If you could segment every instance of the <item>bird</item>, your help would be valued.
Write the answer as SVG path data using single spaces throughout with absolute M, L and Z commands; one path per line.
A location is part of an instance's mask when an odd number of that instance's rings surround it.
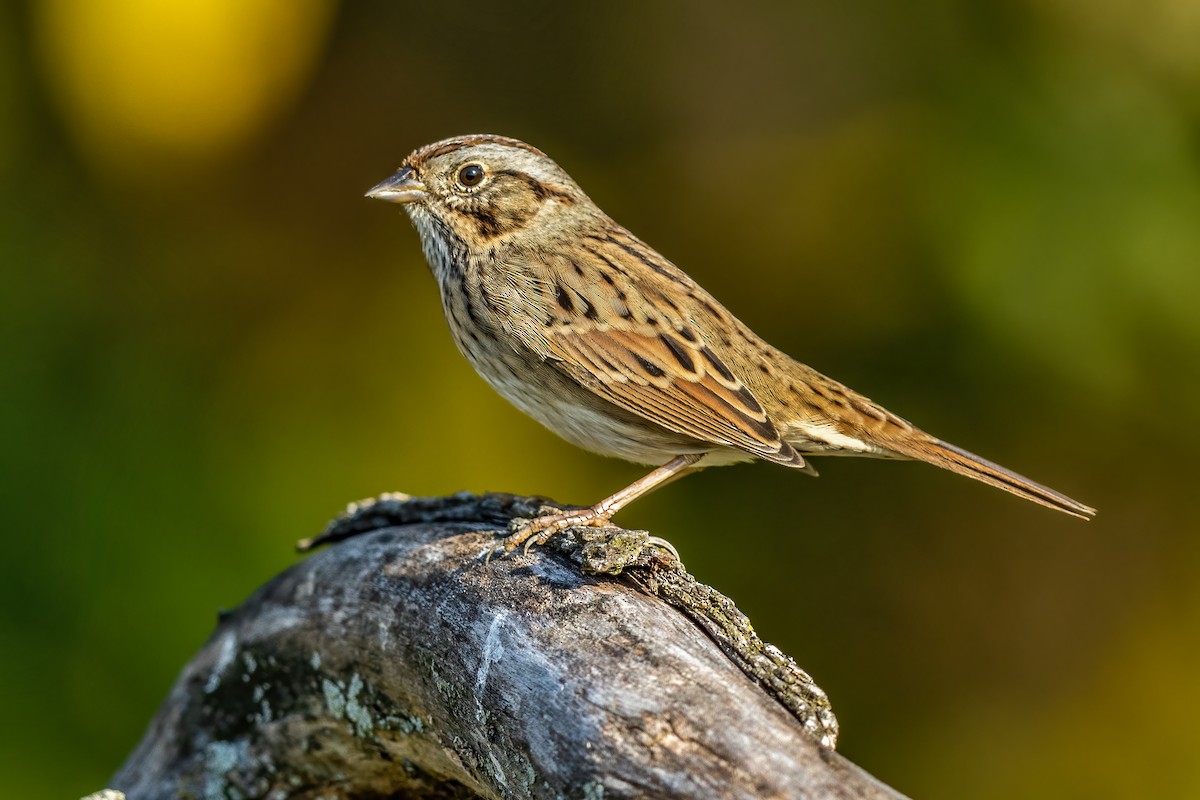
M 1093 518 L 1096 509 L 928 433 L 878 404 L 769 345 L 681 269 L 603 212 L 562 168 L 540 150 L 518 139 L 479 133 L 449 138 L 413 150 L 395 173 L 369 190 L 365 197 L 401 205 L 416 230 L 455 343 L 474 369 L 513 405 L 571 443 L 593 452 L 655 467 L 639 479 L 588 508 L 544 509 L 535 517 L 515 520 L 502 550 L 545 543 L 555 532 L 576 526 L 603 526 L 626 505 L 671 481 L 704 468 L 760 459 L 816 476 L 810 457 L 832 455 L 923 461 L 1081 519 Z

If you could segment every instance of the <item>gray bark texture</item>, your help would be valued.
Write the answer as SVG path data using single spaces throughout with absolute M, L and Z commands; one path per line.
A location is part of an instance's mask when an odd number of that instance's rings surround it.
M 674 556 L 642 532 L 613 528 L 572 529 L 529 552 L 486 558 L 513 517 L 534 515 L 546 500 L 496 494 L 413 499 L 398 494 L 354 506 L 302 549 L 330 545 L 268 582 L 235 611 L 224 614 L 211 638 L 183 671 L 141 741 L 111 782 L 131 800 L 194 798 L 803 798 L 898 798 L 902 797 L 833 751 L 838 727 L 824 694 L 793 661 L 760 640 L 732 602 L 692 578 Z

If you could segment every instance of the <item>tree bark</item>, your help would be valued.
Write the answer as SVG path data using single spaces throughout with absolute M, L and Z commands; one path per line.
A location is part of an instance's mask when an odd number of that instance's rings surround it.
M 461 495 L 445 498 L 390 497 L 356 506 L 308 545 L 333 544 L 268 582 L 235 611 L 223 615 L 212 637 L 182 672 L 142 740 L 111 782 L 131 800 L 182 798 L 627 798 L 900 798 L 896 793 L 832 751 L 838 728 L 824 693 L 789 658 L 761 640 L 729 600 L 691 578 L 675 558 L 640 532 L 614 528 L 569 530 L 529 553 L 485 559 L 511 517 L 535 514 L 542 500 L 501 495 Z

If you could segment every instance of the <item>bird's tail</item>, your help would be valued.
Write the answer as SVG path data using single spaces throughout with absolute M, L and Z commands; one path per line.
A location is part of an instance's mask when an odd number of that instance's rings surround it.
M 888 447 L 906 456 L 938 466 L 1004 490 L 1031 501 L 1086 520 L 1096 515 L 1096 510 L 1058 492 L 949 443 L 934 438 L 927 441 L 904 443 L 889 442 Z

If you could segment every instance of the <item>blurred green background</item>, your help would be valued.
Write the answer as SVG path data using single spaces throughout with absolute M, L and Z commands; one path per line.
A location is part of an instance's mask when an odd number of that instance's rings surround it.
M 765 464 L 710 471 L 667 488 L 619 518 L 676 541 L 693 573 L 726 592 L 829 692 L 843 725 L 841 752 L 914 798 L 1200 798 L 1200 542 L 1190 507 L 1200 432 L 1200 3 L 1190 0 L 689 3 L 333 3 L 322 0 L 51 0 L 0 5 L 0 495 L 6 528 L 0 575 L 0 756 L 7 797 L 74 797 L 101 787 L 137 740 L 178 671 L 211 631 L 217 613 L 293 562 L 292 542 L 315 532 L 348 501 L 394 489 L 425 495 L 491 488 L 590 503 L 638 475 L 640 469 L 575 450 L 512 409 L 478 379 L 453 348 L 415 235 L 398 210 L 361 198 L 415 147 L 455 133 L 497 132 L 529 140 L 560 162 L 607 211 L 687 270 L 771 342 L 934 432 L 1101 508 L 1089 525 L 922 465 L 825 459 L 819 481 Z

